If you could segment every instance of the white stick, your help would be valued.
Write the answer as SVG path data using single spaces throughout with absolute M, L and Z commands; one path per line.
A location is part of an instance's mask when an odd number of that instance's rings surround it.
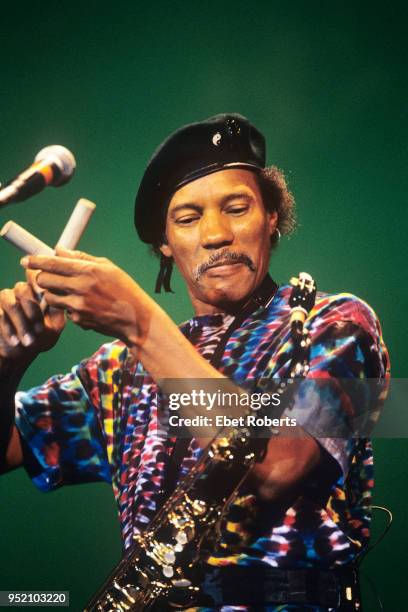
M 96 207 L 94 203 L 82 197 L 77 203 L 56 245 L 69 249 L 75 249 Z M 27 255 L 42 255 L 55 256 L 55 251 L 28 231 L 13 221 L 9 221 L 4 225 L 0 231 L 0 236 L 15 246 Z M 44 297 L 39 294 L 41 308 L 44 312 L 47 307 Z
M 4 225 L 0 231 L 0 236 L 8 241 L 26 254 L 29 255 L 42 255 L 55 256 L 55 251 L 32 234 L 13 221 L 9 221 Z M 31 282 L 37 294 L 42 312 L 45 312 L 48 306 L 42 293 L 35 281 L 36 274 L 32 271 Z
M 91 217 L 96 207 L 94 203 L 82 197 L 77 203 L 56 245 L 68 249 L 75 249 L 81 237 L 84 232 Z
M 32 234 L 13 221 L 9 221 L 4 225 L 0 231 L 0 236 L 2 237 L 26 254 L 31 255 L 47 255 L 51 256 L 55 255 L 55 251 Z

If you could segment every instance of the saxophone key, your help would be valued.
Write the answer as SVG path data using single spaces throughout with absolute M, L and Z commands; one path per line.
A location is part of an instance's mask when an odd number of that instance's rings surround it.
M 176 556 L 174 551 L 172 550 L 168 550 L 164 555 L 164 559 L 168 565 L 172 565 L 174 564 L 176 560 Z
M 177 544 L 183 545 L 187 544 L 188 540 L 187 534 L 183 531 L 179 531 L 176 535 L 175 539 L 176 539 Z
M 191 586 L 191 581 L 185 578 L 181 578 L 183 579 L 175 579 L 172 581 L 172 585 L 175 587 L 180 588 L 187 588 Z

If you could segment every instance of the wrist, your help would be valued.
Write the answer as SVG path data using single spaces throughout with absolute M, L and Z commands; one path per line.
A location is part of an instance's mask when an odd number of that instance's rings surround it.
M 27 369 L 34 360 L 37 355 L 34 355 L 30 357 L 25 357 L 24 361 L 20 358 L 21 359 L 16 359 L 0 357 L 0 383 L 4 383 L 6 382 L 10 384 L 14 381 L 19 382 L 21 378 L 24 374 Z
M 144 348 L 156 327 L 162 328 L 166 316 L 164 312 L 156 302 L 145 294 L 137 300 L 137 312 L 132 312 L 132 314 L 128 319 L 122 335 L 122 339 L 133 355 L 138 354 L 139 351 Z

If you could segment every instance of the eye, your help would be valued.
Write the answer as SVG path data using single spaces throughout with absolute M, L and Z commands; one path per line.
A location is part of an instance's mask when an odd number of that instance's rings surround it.
M 199 215 L 193 214 L 195 215 L 185 215 L 175 219 L 175 223 L 179 225 L 186 226 L 191 224 L 195 221 L 199 219 Z
M 248 209 L 248 205 L 246 204 L 235 204 L 227 207 L 225 210 L 227 214 L 231 214 L 235 216 L 238 216 L 246 213 Z

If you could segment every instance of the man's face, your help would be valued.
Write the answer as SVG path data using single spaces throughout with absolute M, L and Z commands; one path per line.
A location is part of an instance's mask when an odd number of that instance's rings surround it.
M 270 251 L 270 237 L 277 227 L 277 212 L 270 213 L 265 210 L 256 177 L 253 172 L 240 169 L 229 169 L 212 173 L 187 184 L 175 192 L 167 209 L 166 232 L 167 243 L 160 247 L 163 254 L 172 256 L 186 282 L 193 305 L 197 314 L 204 314 L 232 308 L 245 300 L 258 286 L 268 270 Z

